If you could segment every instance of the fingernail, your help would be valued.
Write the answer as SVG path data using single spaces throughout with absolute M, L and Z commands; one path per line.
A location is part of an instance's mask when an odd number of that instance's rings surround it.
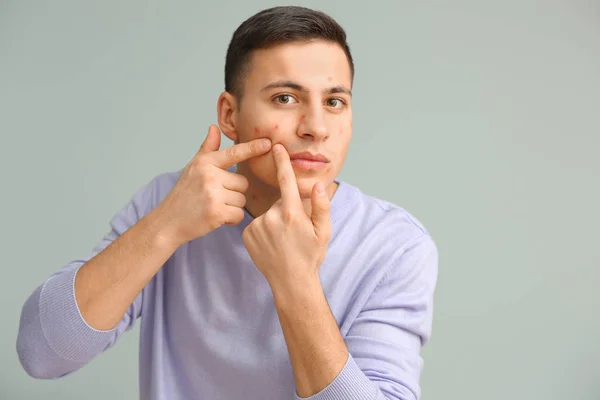
M 281 150 L 281 145 L 279 144 L 275 144 L 273 148 L 273 152 L 276 154 L 280 152 Z
M 265 139 L 261 141 L 260 146 L 263 150 L 266 150 L 270 148 L 271 144 L 270 140 L 266 139 Z

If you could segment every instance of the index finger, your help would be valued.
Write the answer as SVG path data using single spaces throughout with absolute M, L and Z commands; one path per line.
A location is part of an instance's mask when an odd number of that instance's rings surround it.
M 275 144 L 273 147 L 273 151 L 277 172 L 277 178 L 280 188 L 282 202 L 284 207 L 296 207 L 297 205 L 301 205 L 301 200 L 296 178 L 290 159 L 289 154 L 282 144 Z
M 271 141 L 268 139 L 262 138 L 264 139 L 257 139 L 247 142 L 235 144 L 233 146 L 211 153 L 208 157 L 211 163 L 219 168 L 226 169 L 236 164 L 251 158 L 265 154 L 271 149 Z

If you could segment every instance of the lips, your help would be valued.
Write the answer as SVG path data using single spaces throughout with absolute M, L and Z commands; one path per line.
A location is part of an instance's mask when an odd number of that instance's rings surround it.
M 304 160 L 321 162 L 326 163 L 331 162 L 328 158 L 323 155 L 319 153 L 301 152 L 297 153 L 295 153 L 291 155 L 290 154 L 290 159 L 293 160 Z

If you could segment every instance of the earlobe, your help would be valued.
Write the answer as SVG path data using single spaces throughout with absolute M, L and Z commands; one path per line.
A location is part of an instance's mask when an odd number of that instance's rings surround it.
M 233 95 L 228 92 L 224 92 L 218 97 L 217 107 L 218 123 L 221 130 L 226 137 L 235 142 L 238 142 L 238 136 L 236 131 L 237 109 L 237 100 Z

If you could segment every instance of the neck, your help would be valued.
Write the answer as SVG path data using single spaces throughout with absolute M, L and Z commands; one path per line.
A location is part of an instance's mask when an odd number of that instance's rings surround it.
M 249 171 L 244 163 L 239 163 L 237 173 L 244 176 L 248 179 L 249 185 L 246 195 L 246 204 L 245 209 L 253 218 L 257 218 L 265 213 L 281 198 L 281 194 L 279 190 L 261 180 Z M 312 210 L 310 198 L 303 198 L 302 201 L 306 215 L 310 216 Z M 338 187 L 337 182 L 333 182 L 326 188 L 330 201 Z

